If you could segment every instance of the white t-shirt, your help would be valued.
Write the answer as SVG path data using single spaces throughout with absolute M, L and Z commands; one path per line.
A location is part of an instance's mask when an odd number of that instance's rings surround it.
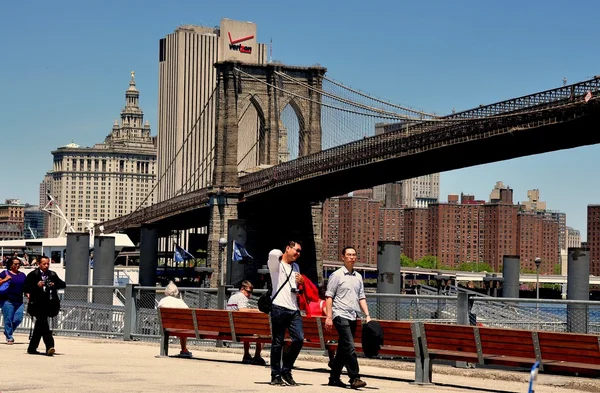
M 160 300 L 157 307 L 160 308 L 162 307 L 167 308 L 189 308 L 185 302 L 182 299 L 171 296 L 166 296 Z
M 294 272 L 300 272 L 299 267 L 297 263 L 288 264 L 280 261 L 280 257 L 284 254 L 280 250 L 274 249 L 269 253 L 268 266 L 271 278 L 272 286 L 272 295 L 274 296 L 279 288 L 284 284 L 288 275 L 291 271 L 291 276 L 285 286 L 273 300 L 273 304 L 291 310 L 299 310 L 296 292 L 292 292 L 292 289 L 297 289 Z
M 250 300 L 240 291 L 231 296 L 228 301 L 226 308 L 228 310 L 237 310 L 249 308 L 248 304 L 248 300 Z

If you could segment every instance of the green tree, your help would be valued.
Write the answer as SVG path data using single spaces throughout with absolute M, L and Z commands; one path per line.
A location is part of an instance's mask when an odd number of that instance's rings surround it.
M 411 259 L 405 255 L 403 254 L 401 254 L 400 258 L 401 266 L 408 267 L 416 267 L 416 263 Z
M 460 264 L 459 263 L 458 270 L 463 271 L 481 272 L 485 271 L 488 272 L 492 272 L 494 271 L 492 267 L 488 263 L 482 262 L 464 262 Z
M 561 269 L 562 270 L 561 264 L 556 264 L 555 266 L 554 264 L 553 270 L 553 274 L 558 275 L 562 274 L 561 273 Z
M 417 266 L 426 269 L 433 269 L 437 268 L 438 264 L 438 262 L 437 257 L 429 255 L 422 257 L 418 262 L 417 260 Z

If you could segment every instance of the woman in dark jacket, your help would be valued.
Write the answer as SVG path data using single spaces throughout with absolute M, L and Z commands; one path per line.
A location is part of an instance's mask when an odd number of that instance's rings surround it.
M 53 336 L 48 323 L 48 318 L 53 317 L 57 315 L 60 307 L 57 290 L 67 287 L 65 282 L 59 278 L 57 274 L 49 269 L 50 260 L 46 255 L 39 258 L 39 264 L 38 268 L 29 273 L 26 278 L 24 291 L 29 300 L 28 313 L 36 318 L 34 328 L 27 351 L 30 354 L 37 354 L 37 348 L 42 338 L 46 347 L 46 355 L 51 356 L 55 353 Z
M 4 326 L 4 334 L 6 338 L 7 344 L 13 344 L 14 340 L 13 333 L 23 320 L 23 308 L 24 310 L 23 299 L 24 285 L 26 278 L 25 274 L 19 271 L 21 262 L 18 258 L 14 257 L 7 262 L 7 270 L 0 273 L 0 284 L 10 281 L 9 288 L 4 294 L 0 295 L 0 308 L 3 314 Z

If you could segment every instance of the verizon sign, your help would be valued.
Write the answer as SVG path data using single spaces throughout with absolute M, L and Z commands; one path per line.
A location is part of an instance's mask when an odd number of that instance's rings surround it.
M 230 50 L 237 51 L 244 54 L 251 54 L 252 52 L 252 47 L 241 44 L 243 42 L 250 40 L 254 38 L 254 35 L 250 35 L 245 37 L 234 39 L 232 37 L 230 32 L 228 32 L 229 42 L 230 42 L 229 47 Z

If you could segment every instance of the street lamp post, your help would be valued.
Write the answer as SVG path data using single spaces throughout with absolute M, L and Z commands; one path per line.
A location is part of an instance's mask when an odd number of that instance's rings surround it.
M 536 268 L 536 300 L 537 298 L 536 306 L 537 314 L 538 330 L 540 329 L 539 302 L 539 297 L 540 299 L 539 292 L 539 274 L 540 266 L 542 261 L 541 258 L 537 257 L 534 262 L 535 262 Z
M 539 271 L 542 260 L 538 256 L 536 259 L 535 257 L 536 273 L 536 299 L 539 300 Z
M 226 264 L 224 260 L 226 256 L 225 254 L 227 243 L 227 239 L 225 238 L 220 238 L 219 241 L 219 272 L 220 276 L 219 283 L 220 286 L 223 286 L 225 281 L 224 278 L 224 272 Z

